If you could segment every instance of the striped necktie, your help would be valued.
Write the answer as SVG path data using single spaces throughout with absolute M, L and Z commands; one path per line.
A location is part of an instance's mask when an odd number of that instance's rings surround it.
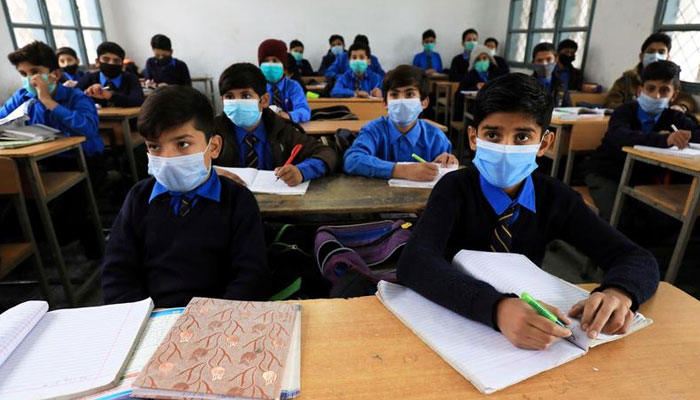
M 281 109 L 283 109 L 283 103 L 280 91 L 276 86 L 272 86 L 273 98 L 273 104 Z
M 433 67 L 432 52 L 427 54 L 427 69 L 432 69 Z
M 258 142 L 258 138 L 251 134 L 244 136 L 244 141 L 248 147 L 246 154 L 245 163 L 247 168 L 258 168 L 258 154 L 256 150 L 255 151 L 255 146 Z
M 491 250 L 494 252 L 502 252 L 509 253 L 512 246 L 512 235 L 508 228 L 513 217 L 520 206 L 517 203 L 516 205 L 509 207 L 504 213 L 499 216 L 496 227 L 495 227 L 491 245 Z
M 360 80 L 356 77 L 354 77 L 354 89 L 357 93 L 358 90 L 360 90 L 360 84 L 361 84 Z

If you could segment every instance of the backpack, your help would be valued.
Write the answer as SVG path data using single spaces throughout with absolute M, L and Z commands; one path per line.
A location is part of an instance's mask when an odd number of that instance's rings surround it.
M 311 110 L 311 114 L 310 121 L 333 120 L 358 120 L 358 117 L 350 111 L 348 107 L 344 105 L 339 105 L 333 106 L 319 108 Z

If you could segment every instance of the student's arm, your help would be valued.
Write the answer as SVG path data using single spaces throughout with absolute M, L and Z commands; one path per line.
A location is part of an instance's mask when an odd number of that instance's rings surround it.
M 333 149 L 325 145 L 315 138 L 290 127 L 284 131 L 284 134 L 280 138 L 285 149 L 283 156 L 285 161 L 291 154 L 292 149 L 298 144 L 302 144 L 302 149 L 297 156 L 297 163 L 295 164 L 302 174 L 304 181 L 318 178 L 335 170 L 338 162 L 337 154 Z M 275 167 L 282 167 L 280 165 Z
M 18 90 L 7 100 L 0 109 L 0 118 L 4 118 L 8 115 L 27 100 L 25 97 L 26 91 Z
M 150 69 L 152 68 L 151 58 L 149 58 L 146 63 L 146 65 L 142 73 L 145 80 L 148 80 L 153 79 L 152 74 Z
M 355 91 L 349 88 L 348 78 L 346 74 L 342 74 L 344 75 L 339 76 L 334 85 L 330 93 L 331 97 L 337 98 L 341 98 L 354 97 L 355 95 Z
M 435 66 L 434 67 L 435 71 L 442 74 L 443 68 L 442 62 L 440 54 L 436 53 L 437 58 L 437 62 Z
M 413 59 L 412 64 L 414 67 L 423 68 L 423 67 L 420 63 L 420 53 L 416 54 L 415 54 Z
M 192 86 L 191 76 L 190 75 L 189 70 L 186 64 L 187 63 L 181 62 L 181 69 L 180 74 L 181 80 L 180 84 L 184 86 Z
M 604 106 L 606 108 L 616 109 L 618 107 L 623 104 L 625 97 L 626 80 L 624 75 L 617 79 L 609 90 L 606 96 Z
M 341 74 L 345 69 L 342 63 L 347 61 L 347 57 L 344 56 L 344 54 L 339 54 L 341 55 L 336 56 L 334 61 L 328 68 L 325 74 L 327 80 L 337 76 Z
M 454 82 L 460 82 L 462 77 L 460 76 L 459 75 L 457 66 L 458 64 L 458 57 L 462 57 L 461 56 L 460 54 L 452 59 L 451 65 L 449 71 L 449 81 Z
M 685 113 L 696 113 L 697 105 L 692 95 L 681 91 L 676 99 L 672 105 L 679 105 L 685 107 Z
M 291 120 L 297 123 L 305 122 L 310 120 L 310 115 L 311 113 L 309 105 L 303 90 L 297 81 L 289 79 L 288 80 L 287 84 L 292 86 L 290 93 L 290 100 L 292 103 L 293 110 L 287 112 Z
M 375 178 L 390 179 L 396 163 L 383 160 L 376 156 L 379 143 L 379 139 L 377 133 L 363 127 L 350 148 L 345 152 L 344 159 L 344 168 L 345 172 L 351 175 L 358 175 Z
M 117 107 L 136 107 L 141 106 L 145 98 L 137 76 L 133 74 L 128 74 L 124 73 L 123 78 L 122 85 L 127 85 L 128 91 L 125 93 L 120 93 L 116 91 L 112 91 L 112 96 L 109 101 Z
M 370 69 L 374 69 L 374 72 L 381 76 L 383 78 L 385 74 L 385 72 L 383 69 L 379 60 L 376 56 L 372 55 L 372 64 Z
M 628 146 L 641 145 L 657 147 L 669 147 L 667 140 L 669 135 L 653 132 L 645 133 L 640 130 L 632 128 L 632 121 L 637 120 L 636 109 L 631 107 L 624 106 L 617 109 L 613 112 L 608 124 L 608 131 L 604 137 L 614 146 L 621 149 L 624 146 Z
M 77 88 L 83 91 L 85 90 L 93 84 L 92 78 L 93 74 L 89 73 L 86 73 L 83 77 L 79 79 L 77 84 L 76 87 Z
M 331 63 L 331 59 L 328 54 L 327 54 L 323 56 L 321 64 L 317 72 L 318 76 L 325 76 L 327 70 Z
M 316 158 L 309 158 L 296 165 L 300 171 L 302 175 L 302 181 L 306 181 L 314 179 L 319 178 L 325 175 L 327 170 L 325 163 L 321 160 Z
M 691 136 L 689 141 L 693 143 L 700 143 L 700 126 L 695 120 L 691 118 L 686 115 L 680 115 L 680 113 L 676 119 L 675 117 L 674 125 L 680 130 L 686 130 L 691 132 Z
M 61 123 L 68 129 L 62 132 L 68 136 L 84 136 L 87 138 L 92 138 L 99 135 L 99 120 L 96 108 L 92 99 L 84 95 L 80 95 L 72 105 L 70 109 L 62 105 L 58 104 L 51 112 L 60 119 Z

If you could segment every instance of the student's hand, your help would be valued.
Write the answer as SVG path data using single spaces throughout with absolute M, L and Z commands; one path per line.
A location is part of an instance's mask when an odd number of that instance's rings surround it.
M 590 295 L 588 299 L 581 301 L 574 305 L 569 312 L 569 316 L 581 319 L 581 329 L 587 333 L 588 337 L 592 339 L 597 337 L 600 332 L 607 334 L 622 334 L 628 332 L 635 314 L 630 309 L 632 301 L 628 294 L 621 289 L 613 288 L 608 288 L 600 292 L 596 292 Z
M 476 84 L 477 90 L 479 90 L 486 84 L 483 82 L 479 82 Z
M 152 79 L 148 79 L 144 81 L 143 85 L 146 87 L 151 88 L 155 88 L 156 86 L 156 82 Z
M 436 157 L 433 161 L 434 163 L 441 164 L 442 167 L 447 167 L 451 165 L 458 165 L 458 159 L 454 155 L 450 153 L 444 152 Z
M 370 93 L 372 97 L 382 97 L 382 92 L 380 88 L 376 88 L 372 89 L 371 93 Z
M 431 68 L 432 69 L 427 69 L 426 72 L 427 75 L 431 75 L 436 73 L 436 70 Z
M 107 90 L 103 90 L 100 83 L 95 83 L 87 88 L 85 91 L 85 94 L 91 97 L 98 99 L 103 99 L 107 100 L 111 99 L 112 95 L 111 91 Z
M 243 186 L 247 186 L 247 184 L 237 175 L 227 170 L 218 167 L 214 167 L 216 171 L 219 176 L 223 176 L 230 179 Z
M 687 107 L 681 104 L 678 104 L 670 106 L 671 109 L 681 112 L 685 114 L 688 110 Z
M 519 298 L 503 298 L 498 304 L 496 314 L 496 324 L 505 337 L 514 345 L 522 349 L 545 350 L 557 340 L 571 335 L 571 331 L 560 326 L 540 315 L 527 304 Z M 563 322 L 568 325 L 571 321 L 557 308 L 540 301 L 541 304 L 552 312 Z
M 161 87 L 168 86 L 168 83 L 162 82 L 160 83 L 159 83 L 155 86 L 157 87 Z
M 669 134 L 669 137 L 667 138 L 667 142 L 669 146 L 676 146 L 680 149 L 683 149 L 687 147 L 691 137 L 691 132 L 687 130 L 679 130 Z
M 291 119 L 290 115 L 286 112 L 282 111 L 280 111 L 277 115 L 285 119 L 290 120 L 292 120 Z
M 434 163 L 418 163 L 402 164 L 396 163 L 391 177 L 402 179 L 405 179 L 415 181 L 431 181 L 438 176 L 438 165 Z
M 34 74 L 30 79 L 30 85 L 36 89 L 37 95 L 37 99 L 47 108 L 51 110 L 57 106 L 57 104 L 51 96 L 51 93 L 49 89 L 49 83 L 42 78 L 40 74 Z
M 76 87 L 78 82 L 74 80 L 68 80 L 63 83 L 63 86 L 72 88 Z
M 288 186 L 293 187 L 303 182 L 303 176 L 299 168 L 294 165 L 286 165 L 286 166 L 275 168 L 275 175 L 285 182 Z
M 370 95 L 368 92 L 361 90 L 357 90 L 355 94 L 355 97 L 366 98 L 370 97 Z

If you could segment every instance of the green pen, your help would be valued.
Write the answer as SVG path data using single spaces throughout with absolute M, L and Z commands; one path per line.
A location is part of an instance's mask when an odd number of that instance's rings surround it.
M 531 307 L 539 314 L 544 317 L 556 324 L 566 329 L 569 329 L 567 325 L 560 321 L 556 315 L 543 306 L 529 294 L 527 292 L 523 292 L 520 297 L 524 301 Z M 576 345 L 579 346 L 575 341 L 576 339 L 572 332 L 571 336 L 564 338 Z
M 413 158 L 419 162 L 423 163 L 427 163 L 428 162 L 424 160 L 424 159 L 417 155 L 418 154 L 413 153 L 412 156 Z

